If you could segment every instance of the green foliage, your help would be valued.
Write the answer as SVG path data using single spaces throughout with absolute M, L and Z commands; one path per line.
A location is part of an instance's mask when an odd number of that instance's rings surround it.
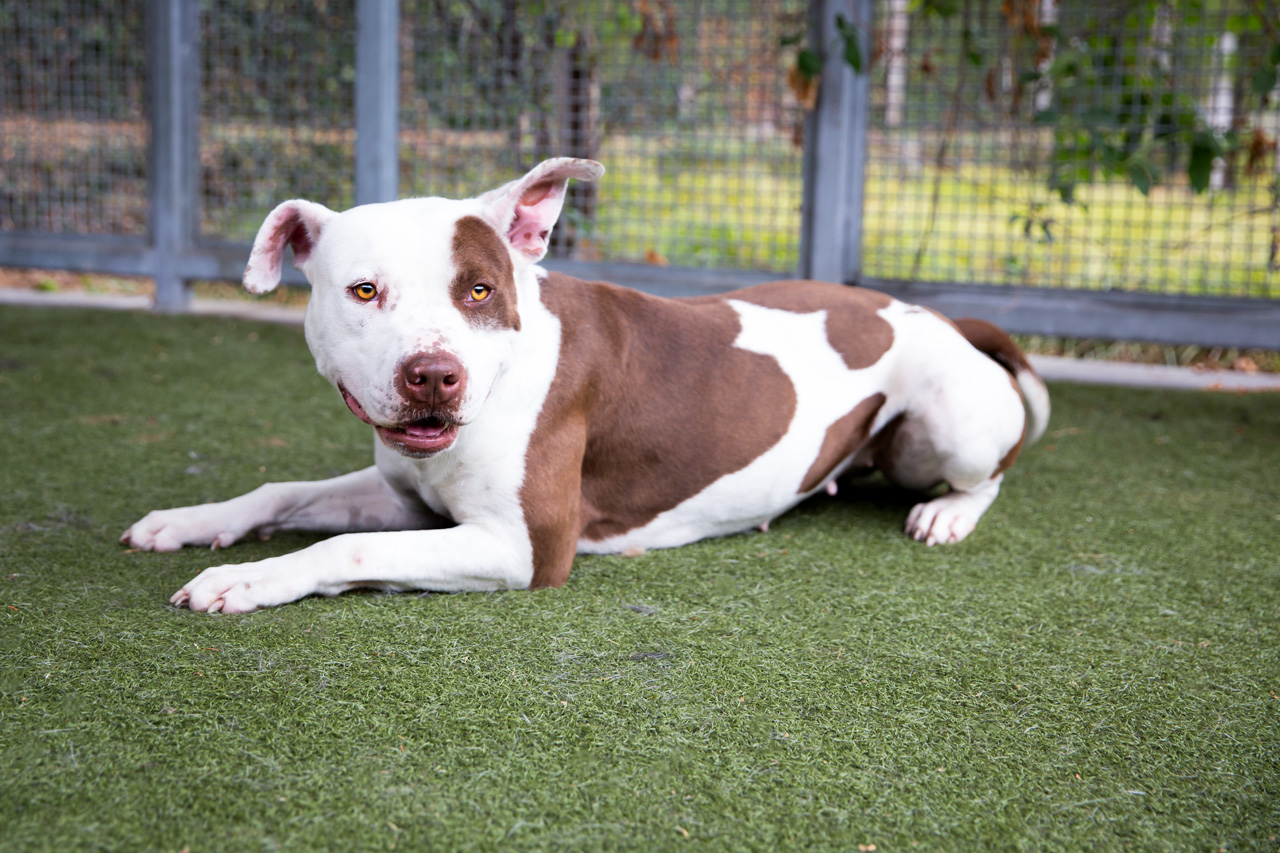
M 1187 183 L 1198 193 L 1208 190 L 1215 163 L 1242 152 L 1257 157 L 1255 134 L 1239 127 L 1239 117 L 1249 110 L 1237 108 L 1230 131 L 1211 126 L 1199 107 L 1203 92 L 1188 87 L 1187 74 L 1178 67 L 1184 56 L 1217 56 L 1222 26 L 1241 41 L 1241 49 L 1222 57 L 1222 71 L 1248 83 L 1236 90 L 1254 99 L 1254 106 L 1266 105 L 1280 77 L 1280 44 L 1255 10 L 1209 19 L 1197 3 L 1183 4 L 1173 11 L 1161 3 L 1130 4 L 1120 15 L 1096 13 L 1093 18 L 1073 19 L 1069 32 L 1058 26 L 1028 22 L 1012 4 L 1005 4 L 1000 15 L 983 17 L 954 0 L 914 0 L 910 11 L 919 18 L 944 20 L 959 27 L 961 58 L 974 68 L 987 68 L 989 77 L 1013 68 L 1017 82 L 1012 109 L 1030 93 L 1051 92 L 1051 105 L 1036 111 L 1031 120 L 1053 129 L 1054 147 L 1046 184 L 1064 203 L 1075 204 L 1078 186 L 1095 181 L 1100 175 L 1121 177 L 1146 196 L 1154 185 L 1166 182 L 1178 162 L 1184 164 Z M 861 55 L 845 56 L 845 61 L 859 74 L 865 69 Z M 1162 15 L 1179 15 L 1187 31 L 1177 31 Z M 847 22 L 836 21 L 843 37 Z
M 805 78 L 812 79 L 816 77 L 820 74 L 822 67 L 822 61 L 817 52 L 808 48 L 799 51 L 797 55 L 797 67 L 800 72 Z
M 844 61 L 857 73 L 863 73 L 863 59 L 860 41 L 860 32 L 858 27 L 841 14 L 837 14 L 836 19 L 837 31 L 843 45 L 842 56 Z

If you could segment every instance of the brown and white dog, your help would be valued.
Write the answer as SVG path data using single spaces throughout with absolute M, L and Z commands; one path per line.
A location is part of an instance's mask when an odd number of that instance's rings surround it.
M 930 545 L 963 540 L 997 495 L 1005 468 L 1045 429 L 1050 405 L 1045 387 L 1008 335 L 983 321 L 955 321 L 863 288 L 789 280 L 716 296 L 672 300 L 547 272 L 539 265 L 571 179 L 596 180 L 604 168 L 593 161 L 562 158 L 544 162 L 518 180 L 471 200 L 427 198 L 361 206 L 339 214 L 303 199 L 285 202 L 270 213 L 257 235 L 243 283 L 260 294 L 277 286 L 286 245 L 313 287 L 304 329 L 319 370 L 376 434 L 374 467 L 326 481 L 270 484 L 227 502 L 152 512 L 123 533 L 124 544 L 161 552 L 192 544 L 223 548 L 250 534 L 299 529 L 343 533 L 283 557 L 206 569 L 171 598 L 193 610 L 239 612 L 359 587 L 452 591 L 555 586 L 566 582 L 575 553 L 610 553 L 669 547 L 762 526 L 853 468 L 877 467 L 906 488 L 951 487 L 910 511 L 906 533 Z

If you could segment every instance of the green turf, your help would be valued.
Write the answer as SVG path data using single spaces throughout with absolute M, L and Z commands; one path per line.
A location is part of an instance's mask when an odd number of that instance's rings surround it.
M 928 550 L 900 533 L 910 498 L 881 487 L 849 489 L 782 517 L 767 534 L 737 536 L 637 558 L 582 558 L 563 589 L 488 595 L 348 594 L 235 618 L 171 609 L 167 596 L 211 561 L 260 559 L 315 541 L 295 534 L 226 552 L 126 553 L 115 537 L 148 509 L 233 496 L 269 479 L 322 477 L 368 464 L 372 438 L 314 372 L 300 330 L 210 319 L 0 308 L 0 847 L 6 850 L 627 849 L 1007 849 L 1280 850 L 1280 396 L 1164 393 L 1055 386 L 1051 432 L 1008 475 L 1003 494 L 969 542 Z

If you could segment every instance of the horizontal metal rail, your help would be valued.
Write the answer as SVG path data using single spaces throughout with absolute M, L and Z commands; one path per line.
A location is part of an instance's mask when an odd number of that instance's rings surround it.
M 989 320 L 1012 332 L 1052 336 L 1280 350 L 1280 301 L 1237 298 L 1191 297 L 1144 293 L 867 280 L 862 284 L 905 301 L 925 305 L 952 317 L 973 316 Z M 0 231 L 0 266 L 48 267 L 54 259 L 60 269 L 121 275 L 154 276 L 160 254 L 143 239 Z M 767 272 L 656 266 L 643 264 L 547 260 L 542 266 L 582 279 L 607 281 L 662 296 L 679 297 L 723 293 L 787 276 Z M 170 269 L 186 280 L 240 280 L 251 247 L 245 242 L 193 246 L 170 258 Z M 306 285 L 306 279 L 287 263 L 282 271 L 284 284 Z

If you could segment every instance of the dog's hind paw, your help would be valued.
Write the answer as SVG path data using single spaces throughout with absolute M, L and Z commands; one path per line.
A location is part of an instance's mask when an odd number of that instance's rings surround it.
M 909 514 L 905 532 L 915 540 L 923 542 L 928 546 L 960 542 L 976 529 L 977 518 L 964 513 L 963 508 L 952 506 L 937 506 L 942 499 L 916 505 Z
M 909 513 L 905 528 L 908 536 L 929 546 L 960 542 L 974 531 L 979 520 L 998 494 L 1000 478 L 993 478 L 968 491 L 954 491 L 930 501 L 916 505 Z

